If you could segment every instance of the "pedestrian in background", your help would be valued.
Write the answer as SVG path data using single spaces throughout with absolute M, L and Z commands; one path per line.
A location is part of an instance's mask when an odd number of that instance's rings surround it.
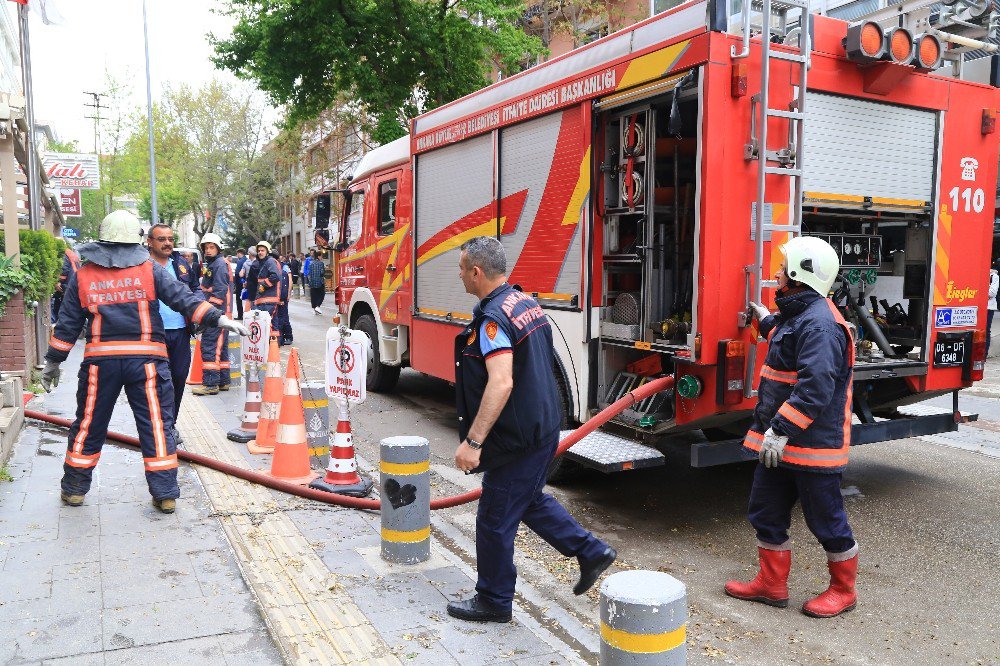
M 281 279 L 279 293 L 278 320 L 277 329 L 279 332 L 279 346 L 289 345 L 293 344 L 293 333 L 289 315 L 288 302 L 291 292 L 291 272 L 286 260 L 282 262 L 279 256 L 279 261 L 281 268 Z
M 826 551 L 830 581 L 828 589 L 803 605 L 802 611 L 811 617 L 830 618 L 855 608 L 858 547 L 847 519 L 841 489 L 842 472 L 847 466 L 851 437 L 854 343 L 851 331 L 836 307 L 827 297 L 841 267 L 836 252 L 827 242 L 815 237 L 795 237 L 780 248 L 785 260 L 776 275 L 778 313 L 773 315 L 759 304 L 752 304 L 761 335 L 769 341 L 759 383 L 758 400 L 744 445 L 759 456 L 749 500 L 749 521 L 756 530 L 760 570 L 752 582 L 728 581 L 724 591 L 730 596 L 783 608 L 788 606 L 788 580 L 791 564 L 791 541 L 788 533 L 793 505 L 800 500 L 807 525 Z
M 237 320 L 243 319 L 245 297 L 243 292 L 245 281 L 243 273 L 243 269 L 247 259 L 245 251 L 241 248 L 236 251 L 236 255 L 234 269 L 234 284 L 235 304 L 237 312 Z
M 245 311 L 252 309 L 256 295 L 257 285 L 257 277 L 259 269 L 259 262 L 257 258 L 258 250 L 254 247 L 249 247 L 248 252 L 247 259 L 244 264 L 242 272 L 242 276 L 244 287 L 241 295 L 243 298 Z
M 535 300 L 507 283 L 504 246 L 494 237 L 476 237 L 462 244 L 459 271 L 466 291 L 480 299 L 474 310 L 473 320 L 456 339 L 455 348 L 459 438 L 461 442 L 455 454 L 456 467 L 466 473 L 484 472 L 476 521 L 477 595 L 447 605 L 447 613 L 462 620 L 510 622 L 515 588 L 514 540 L 521 521 L 566 557 L 577 557 L 581 575 L 573 590 L 576 595 L 584 594 L 616 559 L 615 550 L 579 525 L 557 500 L 543 492 L 547 471 L 556 451 L 563 414 L 553 372 L 554 354 L 550 322 Z
M 313 251 L 312 256 L 308 263 L 308 271 L 311 306 L 317 315 L 321 315 L 321 306 L 325 298 L 326 287 L 325 286 L 325 263 L 321 260 L 319 251 Z
M 309 292 L 310 299 L 312 299 L 309 282 L 310 271 L 310 267 L 314 251 L 311 251 L 304 259 L 302 263 L 302 283 L 305 291 Z
M 986 356 L 988 357 L 991 344 L 991 330 L 994 314 L 998 309 L 998 292 L 1000 292 L 1000 257 L 993 262 L 990 272 L 990 279 L 988 291 L 987 320 L 986 343 Z
M 87 340 L 79 373 L 76 417 L 70 429 L 61 485 L 61 500 L 71 506 L 81 506 L 91 486 L 93 471 L 98 464 L 112 412 L 123 388 L 135 419 L 148 487 L 156 508 L 165 513 L 173 513 L 178 496 L 176 443 L 172 433 L 174 424 L 173 389 L 163 326 L 156 300 L 160 299 L 195 323 L 220 327 L 246 336 L 249 332 L 178 282 L 140 246 L 143 233 L 139 220 L 128 211 L 120 210 L 107 215 L 99 226 L 99 241 L 80 246 L 80 256 L 87 261 L 67 283 L 61 313 L 49 343 L 41 382 L 46 391 L 59 384 L 61 363 L 66 360 L 82 329 L 86 331 Z
M 158 306 L 165 333 L 165 343 L 174 392 L 173 414 L 175 421 L 179 411 L 191 362 L 190 330 L 188 321 L 182 312 L 172 309 L 164 300 L 158 300 Z M 173 250 L 174 236 L 173 228 L 165 224 L 157 224 L 150 228 L 147 238 L 147 246 L 152 259 L 166 270 L 168 274 L 180 282 L 193 293 L 200 293 L 197 288 L 198 281 L 194 275 L 188 262 L 177 252 Z M 174 430 L 175 439 L 180 443 L 179 433 Z
M 212 305 L 223 311 L 227 318 L 231 313 L 231 280 L 229 263 L 221 253 L 224 248 L 221 238 L 217 234 L 207 233 L 202 239 L 200 246 L 204 259 L 201 276 L 200 288 L 206 300 Z M 203 384 L 192 389 L 192 394 L 197 396 L 214 395 L 222 391 L 228 391 L 231 384 L 231 364 L 229 360 L 228 341 L 228 331 L 218 327 L 206 327 L 201 336 L 201 356 L 203 363 Z
M 61 270 L 51 302 L 50 312 L 51 322 L 54 323 L 57 321 L 65 287 L 70 277 L 76 273 L 80 266 L 80 259 L 78 255 L 72 248 L 67 246 L 64 251 Z
M 293 295 L 297 297 L 301 293 L 300 289 L 301 263 L 297 256 L 293 253 L 289 254 L 288 266 L 290 270 L 293 289 Z

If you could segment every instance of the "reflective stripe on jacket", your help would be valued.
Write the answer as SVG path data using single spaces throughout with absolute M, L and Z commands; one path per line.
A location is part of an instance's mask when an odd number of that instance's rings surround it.
M 254 301 L 254 305 L 262 305 L 276 303 L 280 302 L 280 296 L 279 292 L 281 279 L 281 268 L 275 258 L 269 256 L 264 260 L 258 262 L 260 265 L 257 277 L 257 284 L 256 297 Z
M 815 292 L 809 290 L 778 299 L 779 313 L 761 321 L 761 334 L 767 334 L 768 348 L 765 363 L 761 370 L 757 405 L 743 446 L 759 452 L 765 432 L 770 428 L 789 437 L 781 462 L 783 466 L 830 472 L 842 471 L 847 464 L 851 435 L 854 346 L 850 330 L 833 303 Z

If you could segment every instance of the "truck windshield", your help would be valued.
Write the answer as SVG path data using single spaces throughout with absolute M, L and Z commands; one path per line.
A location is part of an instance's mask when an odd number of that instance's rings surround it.
M 345 238 L 345 246 L 349 247 L 357 241 L 361 234 L 365 194 L 364 190 L 358 190 L 351 193 L 350 202 Z

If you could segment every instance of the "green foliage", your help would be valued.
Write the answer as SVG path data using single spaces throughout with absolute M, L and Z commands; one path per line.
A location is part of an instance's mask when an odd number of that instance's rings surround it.
M 43 230 L 35 231 L 21 229 L 19 233 L 21 268 L 15 268 L 11 260 L 6 260 L 7 266 L 0 275 L 0 305 L 4 305 L 19 290 L 23 289 L 26 308 L 34 301 L 44 303 L 48 301 L 55 289 L 62 263 L 61 247 L 65 247 L 63 242 L 53 237 L 51 233 Z M 5 250 L 3 235 L 0 233 L 0 254 Z
M 7 257 L 0 253 L 0 317 L 4 316 L 6 309 L 6 305 L 13 296 L 19 291 L 25 288 L 31 282 L 31 277 L 23 268 L 16 265 L 13 257 Z
M 8 465 L 4 465 L 0 467 L 0 481 L 7 482 L 12 482 L 14 479 L 9 470 Z
M 344 95 L 357 100 L 368 119 L 373 139 L 381 143 L 405 134 L 407 121 L 422 110 L 436 107 L 485 86 L 494 67 L 506 75 L 518 71 L 524 59 L 543 52 L 540 40 L 525 33 L 518 25 L 526 6 L 519 0 L 385 0 L 227 0 L 228 12 L 236 21 L 232 34 L 226 39 L 213 38 L 217 66 L 254 81 L 277 104 L 287 106 L 289 125 L 317 116 Z
M 226 229 L 222 239 L 233 254 L 237 248 L 246 248 L 263 239 L 273 243 L 280 239 L 282 226 L 281 217 L 277 202 L 278 186 L 275 176 L 276 169 L 274 154 L 265 152 L 253 162 L 248 170 L 241 173 L 226 215 Z

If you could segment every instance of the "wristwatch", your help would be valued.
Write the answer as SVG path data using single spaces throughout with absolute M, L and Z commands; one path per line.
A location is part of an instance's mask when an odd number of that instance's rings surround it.
M 480 450 L 483 444 L 467 436 L 466 441 L 471 448 L 476 450 Z

